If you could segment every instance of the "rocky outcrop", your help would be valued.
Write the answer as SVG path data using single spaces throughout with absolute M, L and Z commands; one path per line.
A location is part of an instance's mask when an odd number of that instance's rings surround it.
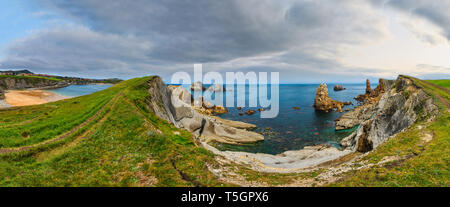
M 343 109 L 344 104 L 341 102 L 333 100 L 329 97 L 327 85 L 325 84 L 320 84 L 316 91 L 316 95 L 315 100 L 313 105 L 316 110 L 321 111 L 329 112 L 330 110 L 337 109 L 337 111 L 342 112 L 343 112 L 342 107 Z
M 370 151 L 378 146 L 390 137 L 400 132 L 415 123 L 418 119 L 433 118 L 438 112 L 438 108 L 433 102 L 432 97 L 427 94 L 419 87 L 415 85 L 412 80 L 407 77 L 400 76 L 395 82 L 382 80 L 376 89 L 371 91 L 365 102 L 365 104 L 346 114 L 337 121 L 337 126 L 348 127 L 354 125 L 359 125 L 356 131 L 341 141 L 341 146 L 352 151 L 365 152 Z
M 5 98 L 4 91 L 0 88 L 0 100 L 6 99 Z
M 347 89 L 345 88 L 341 85 L 335 85 L 333 89 L 335 90 L 333 91 L 341 91 Z
M 226 89 L 224 85 L 218 84 L 214 84 L 216 85 L 212 85 L 206 90 L 213 92 L 222 92 L 226 91 Z
M 353 109 L 353 110 L 345 114 L 341 117 L 335 120 L 336 124 L 336 130 L 341 130 L 348 129 L 352 128 L 369 119 L 375 115 L 377 109 L 377 105 L 379 102 L 384 92 L 388 90 L 393 81 L 386 80 L 380 79 L 377 87 L 373 91 L 370 87 L 370 82 L 368 79 L 366 82 L 366 94 L 358 95 L 355 99 L 359 101 L 361 104 Z
M 198 81 L 193 83 L 192 82 L 190 89 L 192 91 L 205 91 L 206 89 L 207 88 L 203 86 L 202 82 Z
M 19 90 L 33 88 L 47 89 L 54 88 L 58 88 L 67 86 L 68 84 L 62 81 L 58 81 L 50 79 L 42 78 L 9 77 L 2 77 L 4 78 L 0 78 L 0 89 L 7 90 Z
M 192 100 L 192 96 L 185 88 L 178 86 L 173 86 L 167 87 L 159 77 L 155 77 L 149 81 L 149 96 L 147 100 L 148 108 L 158 116 L 180 128 L 186 129 L 204 141 L 209 141 L 213 140 L 218 142 L 234 144 L 249 143 L 260 141 L 264 139 L 263 135 L 247 130 L 257 127 L 254 125 L 236 121 L 224 120 L 210 115 L 199 110 L 199 105 L 195 106 Z

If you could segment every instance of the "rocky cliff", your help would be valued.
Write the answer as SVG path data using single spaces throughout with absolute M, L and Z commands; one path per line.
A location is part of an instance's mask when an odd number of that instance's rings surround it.
M 5 99 L 5 97 L 3 89 L 0 88 L 0 100 Z
M 218 142 L 234 144 L 249 143 L 260 141 L 264 139 L 262 135 L 248 130 L 256 127 L 255 125 L 234 121 L 226 120 L 204 113 L 193 105 L 193 99 L 189 91 L 182 87 L 176 86 L 167 87 L 159 77 L 155 77 L 149 81 L 149 96 L 147 100 L 147 104 L 150 110 L 156 114 L 156 115 L 180 128 L 186 129 L 204 141 L 209 141 L 213 140 Z
M 434 103 L 432 97 L 427 94 L 411 80 L 407 77 L 400 75 L 396 81 L 380 80 L 380 83 L 375 90 L 371 91 L 369 83 L 365 94 L 361 96 L 364 104 L 355 108 L 354 110 L 342 116 L 336 123 L 336 129 L 341 129 L 350 128 L 354 126 L 358 126 L 357 130 L 349 136 L 345 138 L 341 141 L 341 146 L 345 149 L 349 149 L 353 151 L 364 152 L 370 151 L 378 146 L 390 137 L 409 127 L 419 119 L 429 119 L 434 117 L 438 112 L 438 108 Z
M 4 99 L 4 90 L 15 90 L 15 89 L 19 90 L 33 88 L 55 88 L 64 87 L 68 85 L 67 83 L 60 81 L 44 78 L 40 78 L 22 77 L 16 76 L 18 77 L 0 77 L 0 99 Z

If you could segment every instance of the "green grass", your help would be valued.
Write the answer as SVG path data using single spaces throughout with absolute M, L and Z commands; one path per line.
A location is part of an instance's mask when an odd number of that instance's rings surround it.
M 99 110 L 105 103 L 109 102 L 100 116 L 78 131 L 70 136 L 57 142 L 33 148 L 26 151 L 0 155 L 0 186 L 226 186 L 226 184 L 219 182 L 215 176 L 207 170 L 206 163 L 214 163 L 213 155 L 204 149 L 196 146 L 190 133 L 177 129 L 172 125 L 160 119 L 148 110 L 146 106 L 147 90 L 147 82 L 153 77 L 145 77 L 122 82 L 106 90 L 86 96 L 38 106 L 16 108 L 0 112 L 0 117 L 10 117 L 1 119 L 3 123 L 10 125 L 19 123 L 26 120 L 15 116 L 29 110 L 42 112 L 29 118 L 37 118 L 48 112 L 49 117 L 44 116 L 40 121 L 22 126 L 6 127 L 13 134 L 26 129 L 37 133 L 28 139 L 34 141 L 26 141 L 16 137 L 8 137 L 2 134 L 1 142 L 5 145 L 24 145 L 42 142 L 42 137 L 50 138 L 69 130 Z M 175 135 L 173 131 L 179 131 L 180 135 Z M 32 131 L 37 128 L 41 130 Z
M 420 86 L 429 94 L 433 96 L 440 107 L 440 114 L 436 121 L 429 123 L 423 120 L 418 122 L 408 129 L 382 144 L 382 145 L 363 159 L 371 163 L 377 163 L 385 157 L 390 156 L 402 157 L 407 159 L 392 162 L 384 166 L 378 166 L 363 170 L 347 173 L 345 179 L 329 186 L 445 186 L 450 187 L 450 114 L 447 108 L 436 95 L 447 95 L 446 101 L 450 101 L 447 94 L 441 89 L 432 86 L 423 81 L 410 77 L 416 85 Z M 434 138 L 426 145 L 422 139 L 425 133 L 433 134 Z
M 445 79 L 441 80 L 427 80 L 427 81 L 436 85 L 450 89 L 450 79 Z

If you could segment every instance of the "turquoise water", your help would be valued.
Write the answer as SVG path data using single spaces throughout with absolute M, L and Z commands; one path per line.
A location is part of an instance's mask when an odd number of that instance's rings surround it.
M 52 89 L 46 90 L 56 94 L 69 97 L 76 97 L 91 94 L 95 92 L 103 90 L 108 88 L 112 86 L 112 85 L 107 84 L 97 85 L 94 84 L 90 85 L 70 85 L 64 88 Z
M 240 146 L 223 144 L 218 144 L 217 147 L 222 150 L 254 152 L 273 154 L 278 154 L 288 150 L 298 150 L 306 146 L 326 143 L 337 146 L 340 140 L 350 134 L 353 130 L 339 131 L 335 131 L 335 120 L 344 114 L 335 111 L 327 113 L 316 111 L 313 107 L 316 90 L 319 84 L 287 84 L 279 86 L 280 108 L 278 116 L 270 119 L 265 119 L 261 118 L 257 107 L 252 108 L 248 107 L 239 110 L 235 107 L 228 108 L 229 113 L 219 116 L 223 118 L 251 123 L 259 127 L 254 131 L 264 134 L 266 140 L 253 144 Z M 354 105 L 347 106 L 343 109 L 352 109 L 357 103 L 353 98 L 358 95 L 365 93 L 365 84 L 343 84 L 346 90 L 340 91 L 333 91 L 334 84 L 329 84 L 328 87 L 330 97 L 339 101 L 352 101 Z M 249 116 L 245 114 L 241 116 L 238 114 L 250 109 L 257 110 L 256 114 Z M 246 105 L 248 106 L 248 87 L 247 85 Z M 300 110 L 292 109 L 299 106 Z M 272 129 L 266 130 L 267 126 Z M 226 100 L 225 94 L 223 99 Z

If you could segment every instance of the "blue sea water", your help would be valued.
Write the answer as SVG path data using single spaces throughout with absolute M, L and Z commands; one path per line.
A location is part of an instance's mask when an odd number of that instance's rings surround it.
M 284 85 L 279 85 L 279 104 L 280 108 L 278 116 L 274 118 L 268 119 L 261 118 L 257 107 L 252 108 L 246 107 L 239 111 L 236 107 L 231 107 L 227 108 L 229 112 L 219 116 L 223 118 L 250 123 L 257 125 L 259 127 L 254 131 L 264 134 L 265 140 L 257 143 L 239 146 L 224 144 L 217 144 L 218 149 L 222 150 L 241 151 L 259 153 L 278 154 L 288 150 L 299 150 L 306 146 L 326 143 L 337 146 L 341 139 L 351 134 L 352 130 L 339 131 L 335 131 L 335 120 L 344 114 L 334 111 L 328 113 L 317 111 L 313 108 L 315 92 L 319 84 L 286 84 Z M 346 90 L 340 91 L 333 91 L 334 84 L 329 84 L 328 87 L 330 97 L 335 100 L 342 101 L 351 101 L 354 105 L 347 106 L 343 109 L 350 109 L 358 104 L 353 98 L 360 94 L 365 93 L 365 84 L 343 84 Z M 250 109 L 256 110 L 258 112 L 253 115 L 238 115 Z M 246 105 L 248 106 L 248 86 L 247 84 L 246 97 Z M 292 109 L 299 106 L 300 110 Z M 227 98 L 224 94 L 224 104 Z M 267 130 L 268 127 L 272 129 Z
M 108 88 L 112 86 L 113 85 L 107 84 L 98 84 L 100 85 L 95 84 L 91 84 L 89 85 L 70 85 L 66 87 L 62 88 L 52 89 L 46 90 L 56 94 L 69 97 L 76 97 L 91 94 L 95 92 L 103 90 Z

